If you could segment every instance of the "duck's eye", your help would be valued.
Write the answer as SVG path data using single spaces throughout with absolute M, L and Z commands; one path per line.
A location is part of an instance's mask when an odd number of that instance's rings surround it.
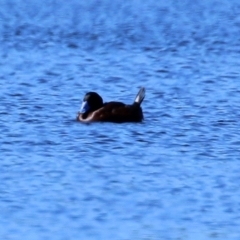
M 82 104 L 79 112 L 82 113 L 86 113 L 89 109 L 90 111 L 90 106 L 89 105 L 85 100 Z

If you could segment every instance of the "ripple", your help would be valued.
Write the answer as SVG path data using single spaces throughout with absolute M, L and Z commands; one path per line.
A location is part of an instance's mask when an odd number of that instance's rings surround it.
M 25 239 L 75 239 L 77 235 L 82 239 L 214 239 L 239 239 L 238 227 L 239 217 L 239 172 L 237 167 L 239 163 L 239 88 L 239 47 L 237 35 L 239 18 L 233 12 L 239 10 L 239 4 L 236 0 L 218 5 L 214 0 L 194 3 L 184 2 L 158 2 L 151 0 L 140 4 L 139 0 L 127 3 L 106 1 L 99 4 L 94 0 L 81 3 L 75 0 L 66 3 L 62 1 L 49 1 L 47 5 L 19 0 L 14 6 L 3 0 L 0 11 L 0 20 L 8 24 L 0 25 L 1 39 L 0 55 L 2 56 L 0 90 L 1 99 L 0 138 L 1 162 L 0 214 L 4 216 L 0 221 L 1 225 L 0 236 L 4 239 L 18 239 L 24 235 Z M 106 101 L 115 100 L 131 103 L 140 86 L 146 86 L 146 97 L 142 105 L 145 118 L 141 124 L 121 124 L 105 123 L 83 124 L 75 121 L 75 115 L 86 91 L 98 91 Z

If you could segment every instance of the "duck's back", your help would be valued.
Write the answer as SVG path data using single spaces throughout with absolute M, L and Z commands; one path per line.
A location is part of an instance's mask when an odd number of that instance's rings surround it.
M 103 107 L 98 110 L 94 112 L 93 119 L 97 119 L 95 120 L 100 121 L 119 122 L 117 123 L 126 122 L 141 122 L 143 119 L 143 115 L 142 110 L 139 104 L 137 104 L 127 105 L 121 102 L 107 102 L 109 103 L 105 103 Z

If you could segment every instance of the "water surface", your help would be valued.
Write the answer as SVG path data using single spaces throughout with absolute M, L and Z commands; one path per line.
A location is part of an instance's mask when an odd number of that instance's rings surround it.
M 238 1 L 167 1 L 148 1 L 144 3 L 138 0 L 129 3 L 91 0 L 86 2 L 73 0 L 67 2 L 61 1 L 0 0 L 0 96 L 1 100 L 0 111 L 0 153 L 0 238 L 6 240 L 37 240 L 46 239 L 59 240 L 92 239 L 141 240 L 177 240 L 240 240 L 240 235 L 239 144 L 240 113 L 239 104 L 240 84 L 239 61 L 239 14 L 240 5 Z M 131 104 L 140 86 L 146 87 L 146 97 L 142 105 L 145 118 L 142 123 L 113 124 L 109 123 L 82 124 L 75 121 L 76 114 L 86 91 L 97 91 L 105 101 L 116 100 Z

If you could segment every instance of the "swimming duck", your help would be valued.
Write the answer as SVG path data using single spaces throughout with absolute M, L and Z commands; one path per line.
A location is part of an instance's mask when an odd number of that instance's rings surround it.
M 77 120 L 81 122 L 94 122 L 98 121 L 103 122 L 113 122 L 117 123 L 130 122 L 141 122 L 143 119 L 143 114 L 141 106 L 140 106 L 145 96 L 145 88 L 141 88 L 138 93 L 132 105 L 128 105 L 121 102 L 111 101 L 113 102 L 103 103 L 102 97 L 98 93 L 94 92 L 88 92 L 85 96 L 82 103 L 80 110 L 77 116 Z

